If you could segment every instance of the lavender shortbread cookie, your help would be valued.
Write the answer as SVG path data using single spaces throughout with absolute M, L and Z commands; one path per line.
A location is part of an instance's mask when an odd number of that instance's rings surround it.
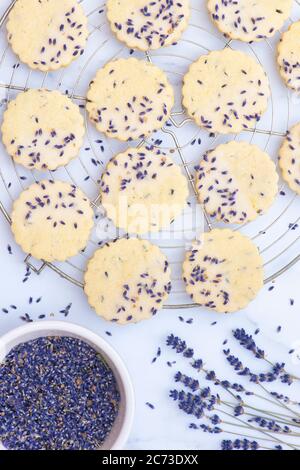
M 198 192 L 199 200 L 204 206 L 208 214 L 225 223 L 239 224 L 255 220 L 260 215 L 266 212 L 274 202 L 278 189 L 278 176 L 275 165 L 268 154 L 264 152 L 257 147 L 246 142 L 239 142 L 234 141 L 221 145 L 205 154 L 196 170 L 196 187 Z
M 245 129 L 254 128 L 267 108 L 270 94 L 269 80 L 263 68 L 254 59 L 242 52 L 225 48 L 224 50 L 212 52 L 199 58 L 190 68 L 184 78 L 183 91 L 183 105 L 192 119 L 201 127 L 211 132 L 224 134 L 239 133 Z
M 47 180 L 34 184 L 21 193 L 20 197 L 14 203 L 12 215 L 12 229 L 17 243 L 21 246 L 25 253 L 29 253 L 34 257 L 48 262 L 57 261 L 63 261 L 77 254 L 86 247 L 94 222 L 94 215 L 88 199 L 81 190 L 66 182 Z
M 137 148 L 131 148 L 113 158 L 109 163 L 102 177 L 101 186 L 101 202 L 107 213 L 108 217 L 112 219 L 117 227 L 123 228 L 128 233 L 144 234 L 148 232 L 155 232 L 168 227 L 173 220 L 181 214 L 187 202 L 189 192 L 187 181 L 179 166 L 174 163 L 171 158 L 158 149 L 141 147 Z
M 140 139 L 148 136 L 153 132 L 162 128 L 170 116 L 171 110 L 174 104 L 174 92 L 164 72 L 157 67 L 145 61 L 129 58 L 131 59 L 119 59 L 108 63 L 97 74 L 90 86 L 87 96 L 87 110 L 91 120 L 99 131 L 104 133 L 109 137 L 125 141 Z
M 107 0 L 107 14 L 112 30 L 120 41 L 124 42 L 128 47 L 138 49 L 142 51 L 154 50 L 166 46 L 174 44 L 181 36 L 187 27 L 190 15 L 190 0 L 157 0 L 153 1 L 149 0 Z
M 293 191 L 300 195 L 300 123 L 289 130 L 279 152 L 279 164 L 282 171 L 283 178 L 288 184 Z
M 279 67 L 280 73 L 287 86 L 293 90 L 300 92 L 300 21 L 292 24 L 287 32 L 284 32 L 278 45 L 278 57 L 277 59 Z
M 187 254 L 183 267 L 183 274 L 187 292 L 191 295 L 193 301 L 203 307 L 214 310 L 220 313 L 231 313 L 245 308 L 257 295 L 263 286 L 263 261 L 257 248 L 250 239 L 236 231 L 216 229 L 208 233 L 204 233 L 199 240 L 195 241 L 191 250 Z
M 290 15 L 292 7 L 292 0 L 208 0 L 208 9 L 214 22 L 220 31 L 230 38 L 241 40 L 245 42 L 250 42 L 259 41 L 273 36 L 283 25 Z
M 85 131 L 84 122 L 78 107 L 67 97 L 56 91 L 49 91 L 44 89 L 36 90 L 32 89 L 19 94 L 16 99 L 10 102 L 4 116 L 2 130 L 3 142 L 8 152 L 16 162 L 29 169 L 46 170 L 55 170 L 59 167 L 65 165 L 78 155 L 83 141 Z
M 66 66 L 83 54 L 88 36 L 87 20 L 82 7 L 77 0 L 17 0 L 9 15 L 7 24 L 8 40 L 13 50 L 22 62 L 26 63 L 30 68 L 39 70 L 45 72 L 59 69 Z
M 96 252 L 93 258 L 89 261 L 84 280 L 85 284 L 84 289 L 90 304 L 105 320 L 122 324 L 134 323 L 151 318 L 162 308 L 169 295 L 171 289 L 170 270 L 168 262 L 165 256 L 158 247 L 145 240 L 137 239 L 119 239 L 104 246 Z

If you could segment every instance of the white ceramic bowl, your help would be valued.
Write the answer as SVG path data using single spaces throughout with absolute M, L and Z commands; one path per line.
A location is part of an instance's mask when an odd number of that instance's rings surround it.
M 13 330 L 0 338 L 0 362 L 2 362 L 11 349 L 21 343 L 35 339 L 39 337 L 52 336 L 65 336 L 74 337 L 84 341 L 101 354 L 114 373 L 117 381 L 121 397 L 119 414 L 111 432 L 101 449 L 106 450 L 121 450 L 124 446 L 129 436 L 132 425 L 134 413 L 134 393 L 132 383 L 126 367 L 120 357 L 112 347 L 103 339 L 91 331 L 78 325 L 65 322 L 53 321 L 32 323 Z M 5 450 L 5 448 L 0 444 L 0 450 Z

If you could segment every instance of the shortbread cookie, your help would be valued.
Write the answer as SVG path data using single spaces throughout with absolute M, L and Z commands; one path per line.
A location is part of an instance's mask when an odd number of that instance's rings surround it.
M 205 56 L 201 56 L 191 67 L 184 79 L 183 94 L 183 104 L 191 118 L 193 118 L 199 126 L 213 132 L 225 134 L 232 133 L 238 133 L 246 129 L 254 128 L 267 108 L 270 94 L 269 81 L 262 67 L 251 57 L 241 52 L 226 48 L 221 51 L 214 51 Z
M 82 7 L 77 0 L 17 0 L 9 15 L 7 26 L 8 34 L 8 39 L 14 52 L 19 56 L 20 60 L 33 69 L 37 69 L 44 72 L 55 70 L 67 66 L 83 53 L 88 37 L 87 20 Z
M 128 47 L 138 49 L 142 51 L 154 50 L 166 46 L 174 44 L 181 36 L 188 25 L 190 14 L 190 0 L 181 0 L 177 2 L 168 0 L 157 0 L 153 1 L 149 0 L 107 0 L 107 14 L 112 30 L 120 41 L 126 43 Z
M 134 233 L 143 234 L 149 232 L 156 232 L 169 226 L 172 221 L 181 214 L 187 202 L 189 192 L 187 180 L 183 175 L 179 166 L 174 164 L 171 158 L 158 149 L 142 147 L 143 148 L 131 148 L 113 158 L 109 163 L 102 177 L 101 186 L 101 202 L 107 212 L 107 216 L 112 219 L 117 227 L 122 228 L 128 233 Z
M 199 165 L 196 169 L 196 186 L 200 200 L 208 214 L 220 221 L 227 223 L 235 223 L 240 224 L 254 220 L 260 215 L 266 212 L 274 202 L 278 189 L 278 176 L 275 165 L 268 154 L 264 152 L 257 147 L 246 142 L 239 142 L 234 141 L 221 145 L 204 155 Z
M 34 184 L 24 191 L 14 203 L 12 218 L 12 228 L 16 241 L 26 253 L 30 253 L 34 257 L 48 262 L 57 261 L 63 261 L 77 254 L 86 247 L 93 224 L 93 213 L 88 199 L 81 190 L 66 182 L 45 180 Z
M 138 239 L 119 239 L 104 246 L 96 252 L 93 258 L 89 261 L 85 277 L 85 292 L 91 305 L 101 317 L 109 321 L 116 322 L 121 324 L 134 323 L 151 318 L 161 309 L 171 290 L 170 269 L 166 258 L 159 248 L 147 241 Z
M 237 39 L 246 42 L 260 41 L 273 36 L 283 25 L 290 15 L 292 7 L 292 0 L 208 0 L 208 8 L 212 18 L 219 30 L 231 39 Z
M 282 36 L 278 46 L 278 62 L 280 73 L 287 86 L 296 91 L 300 93 L 300 21 L 292 24 L 287 32 L 285 32 Z
M 284 141 L 279 152 L 279 164 L 282 171 L 283 178 L 288 184 L 293 191 L 300 195 L 300 123 L 293 127 L 289 132 L 288 130 L 287 136 Z
M 85 131 L 84 122 L 78 107 L 67 97 L 56 91 L 49 91 L 44 90 L 30 90 L 19 94 L 16 99 L 10 102 L 4 116 L 2 128 L 3 142 L 8 152 L 16 162 L 30 169 L 46 170 L 44 169 L 54 170 L 66 164 L 78 155 L 82 144 Z
M 249 239 L 238 232 L 216 229 L 208 233 L 203 234 L 201 238 L 193 244 L 192 250 L 188 252 L 183 267 L 184 279 L 187 291 L 195 302 L 201 306 L 209 308 L 221 313 L 230 313 L 243 309 L 256 297 L 263 285 L 263 261 L 256 246 Z
M 109 137 L 125 141 L 140 139 L 148 136 L 153 132 L 162 128 L 170 116 L 171 110 L 174 104 L 174 92 L 164 72 L 157 67 L 145 61 L 129 58 L 131 59 L 121 59 L 110 62 L 100 70 L 91 84 L 88 93 L 87 109 L 91 120 L 99 131 L 104 133 Z

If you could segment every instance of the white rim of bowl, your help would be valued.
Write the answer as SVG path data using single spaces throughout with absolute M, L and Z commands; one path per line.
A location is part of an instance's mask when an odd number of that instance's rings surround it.
M 121 430 L 116 440 L 110 450 L 119 450 L 123 449 L 129 437 L 133 422 L 135 409 L 135 399 L 133 385 L 128 370 L 120 356 L 110 344 L 99 335 L 88 329 L 77 324 L 60 321 L 46 321 L 42 322 L 34 322 L 14 329 L 0 337 L 0 364 L 8 353 L 7 348 L 11 342 L 20 340 L 22 344 L 22 336 L 32 333 L 36 333 L 49 330 L 54 332 L 56 330 L 68 334 L 73 334 L 93 343 L 107 355 L 117 370 L 123 384 L 126 402 L 125 407 L 125 414 Z M 4 446 L 0 443 L 0 450 L 6 450 Z

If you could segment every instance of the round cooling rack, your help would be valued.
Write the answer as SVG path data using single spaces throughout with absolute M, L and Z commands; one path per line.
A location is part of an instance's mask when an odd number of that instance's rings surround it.
M 300 121 L 300 98 L 288 90 L 281 81 L 276 64 L 276 45 L 280 36 L 252 45 L 226 40 L 211 23 L 206 8 L 206 0 L 191 0 L 192 13 L 189 27 L 177 45 L 146 54 L 131 51 L 116 40 L 110 30 L 106 17 L 105 4 L 91 0 L 81 0 L 89 20 L 90 35 L 85 54 L 66 69 L 52 73 L 33 71 L 19 62 L 7 43 L 5 23 L 14 2 L 5 1 L 7 9 L 1 12 L 0 23 L 0 110 L 1 118 L 8 102 L 20 92 L 30 88 L 44 87 L 52 90 L 57 89 L 67 94 L 78 103 L 84 113 L 86 129 L 86 140 L 79 157 L 65 167 L 53 172 L 30 171 L 14 163 L 0 143 L 0 209 L 9 224 L 13 201 L 19 196 L 20 192 L 34 182 L 46 178 L 55 178 L 71 182 L 82 189 L 89 197 L 94 208 L 97 222 L 95 231 L 86 249 L 76 257 L 65 263 L 41 263 L 28 255 L 24 260 L 28 267 L 38 274 L 48 268 L 79 287 L 83 287 L 83 276 L 87 262 L 99 245 L 105 241 L 125 235 L 116 230 L 102 212 L 99 194 L 99 180 L 108 160 L 117 153 L 126 149 L 128 145 L 109 139 L 98 133 L 87 117 L 85 110 L 86 93 L 90 82 L 99 68 L 112 59 L 133 55 L 153 62 L 165 71 L 176 92 L 176 103 L 171 118 L 162 131 L 155 133 L 147 142 L 169 152 L 189 178 L 191 192 L 188 206 L 182 218 L 174 222 L 170 231 L 151 235 L 151 241 L 158 244 L 168 257 L 173 272 L 173 289 L 170 302 L 165 308 L 183 308 L 194 307 L 185 291 L 181 271 L 186 247 L 201 231 L 224 226 L 209 218 L 198 205 L 193 178 L 194 168 L 207 150 L 232 139 L 243 140 L 256 144 L 269 153 L 277 164 L 278 150 L 287 131 L 293 124 Z M 252 56 L 261 63 L 269 76 L 271 87 L 271 98 L 268 110 L 256 128 L 235 136 L 222 136 L 208 133 L 198 128 L 186 115 L 181 103 L 181 93 L 182 79 L 192 62 L 207 52 L 226 47 L 242 50 Z M 266 283 L 275 279 L 300 260 L 300 237 L 298 228 L 300 200 L 281 180 L 279 194 L 275 203 L 268 213 L 250 224 L 234 228 L 249 236 L 258 246 L 265 262 Z M 300 18 L 300 4 L 295 2 L 291 23 Z M 137 142 L 137 146 L 146 142 Z

